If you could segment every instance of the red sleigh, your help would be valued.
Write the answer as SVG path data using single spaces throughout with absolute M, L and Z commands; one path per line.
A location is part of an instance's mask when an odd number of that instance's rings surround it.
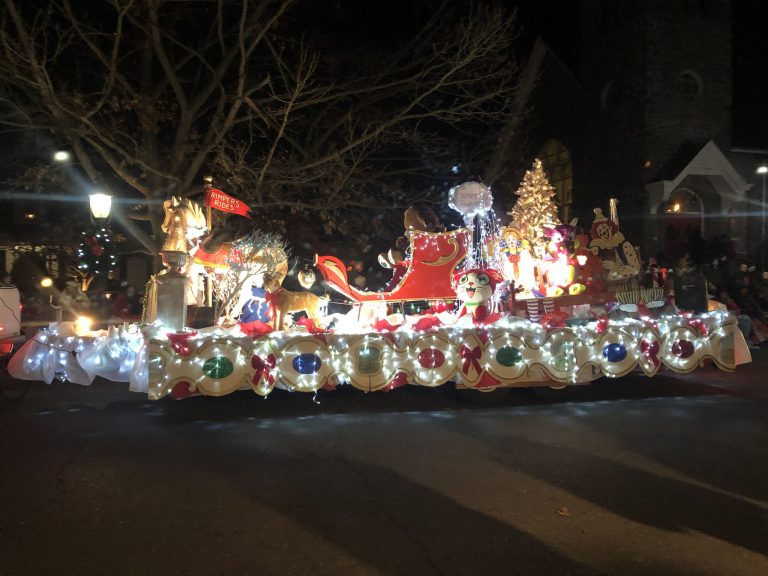
M 396 302 L 430 300 L 452 300 L 456 298 L 452 283 L 452 277 L 455 270 L 465 257 L 470 243 L 470 233 L 466 228 L 444 233 L 432 233 L 416 231 L 410 233 L 411 256 L 404 274 L 395 287 L 389 291 L 381 292 L 368 292 L 357 290 L 349 284 L 345 266 L 339 259 L 332 256 L 316 256 L 316 265 L 320 270 L 324 278 L 334 289 L 355 302 Z

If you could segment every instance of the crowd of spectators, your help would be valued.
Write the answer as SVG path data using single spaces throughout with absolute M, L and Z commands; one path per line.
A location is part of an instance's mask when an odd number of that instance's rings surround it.
M 73 279 L 60 284 L 55 283 L 48 287 L 40 285 L 39 282 L 29 283 L 20 290 L 20 296 L 22 307 L 22 323 L 28 325 L 43 325 L 56 321 L 59 313 L 63 321 L 73 321 L 79 316 L 89 316 L 94 326 L 105 326 L 111 323 L 140 320 L 143 306 L 143 294 L 137 291 L 135 287 L 124 283 L 111 289 L 103 283 L 92 282 L 87 290 L 83 290 L 80 283 Z M 0 286 L 12 286 L 14 283 L 9 273 L 1 273 L 0 278 Z
M 754 347 L 768 344 L 768 270 L 762 270 L 746 261 L 724 256 L 713 260 L 700 268 L 705 277 L 710 298 L 725 305 L 728 310 L 737 316 L 748 343 Z

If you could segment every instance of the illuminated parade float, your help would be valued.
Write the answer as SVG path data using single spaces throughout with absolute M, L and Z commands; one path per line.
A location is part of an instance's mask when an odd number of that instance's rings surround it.
M 392 271 L 392 279 L 382 291 L 363 291 L 350 282 L 347 265 L 335 256 L 317 255 L 314 264 L 323 281 L 308 267 L 297 275 L 304 291 L 290 291 L 281 286 L 288 272 L 288 246 L 278 236 L 255 231 L 233 238 L 231 229 L 210 230 L 210 208 L 247 216 L 248 206 L 207 184 L 208 219 L 196 203 L 175 198 L 166 202 L 166 241 L 161 254 L 166 270 L 153 278 L 147 291 L 144 322 L 92 332 L 82 325 L 64 323 L 51 326 L 26 343 L 11 360 L 8 370 L 17 378 L 50 382 L 57 378 L 89 385 L 97 376 L 130 383 L 130 389 L 155 399 L 199 395 L 222 396 L 245 388 L 265 397 L 275 388 L 308 392 L 348 385 L 364 392 L 390 390 L 406 385 L 436 387 L 452 381 L 458 387 L 487 391 L 502 387 L 560 387 L 638 372 L 651 377 L 661 370 L 688 372 L 709 364 L 728 371 L 751 358 L 735 317 L 720 309 L 681 309 L 676 306 L 671 278 L 660 271 L 643 271 L 635 248 L 620 231 L 616 202 L 610 200 L 608 217 L 597 207 L 589 229 L 561 223 L 540 161 L 524 177 L 509 224 L 500 224 L 493 209 L 490 188 L 471 181 L 450 190 L 449 205 L 463 216 L 464 227 L 446 231 L 430 209 L 412 207 L 405 212 L 405 245 L 380 256 L 380 262 Z M 216 325 L 197 329 L 186 328 L 186 306 L 214 305 Z M 344 312 L 328 313 L 330 295 L 347 304 Z

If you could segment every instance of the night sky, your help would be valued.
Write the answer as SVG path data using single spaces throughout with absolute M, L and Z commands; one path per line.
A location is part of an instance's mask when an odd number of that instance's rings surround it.
M 768 149 L 768 3 L 761 0 L 734 0 L 732 4 L 733 36 L 733 123 L 732 143 L 734 147 L 760 148 Z M 532 36 L 540 35 L 578 78 L 580 74 L 579 49 L 580 45 L 579 26 L 581 0 L 521 0 L 507 2 L 511 6 L 519 5 L 519 21 L 522 26 L 522 39 L 526 44 Z
M 761 0 L 742 0 L 734 2 L 733 35 L 734 41 L 733 64 L 734 81 L 733 110 L 733 146 L 768 149 L 768 3 Z

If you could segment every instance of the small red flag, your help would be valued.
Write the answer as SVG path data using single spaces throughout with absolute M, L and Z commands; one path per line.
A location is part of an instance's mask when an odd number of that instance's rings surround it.
M 242 201 L 228 195 L 219 189 L 213 188 L 206 189 L 205 206 L 221 211 L 240 215 L 251 219 L 250 211 L 250 207 Z

